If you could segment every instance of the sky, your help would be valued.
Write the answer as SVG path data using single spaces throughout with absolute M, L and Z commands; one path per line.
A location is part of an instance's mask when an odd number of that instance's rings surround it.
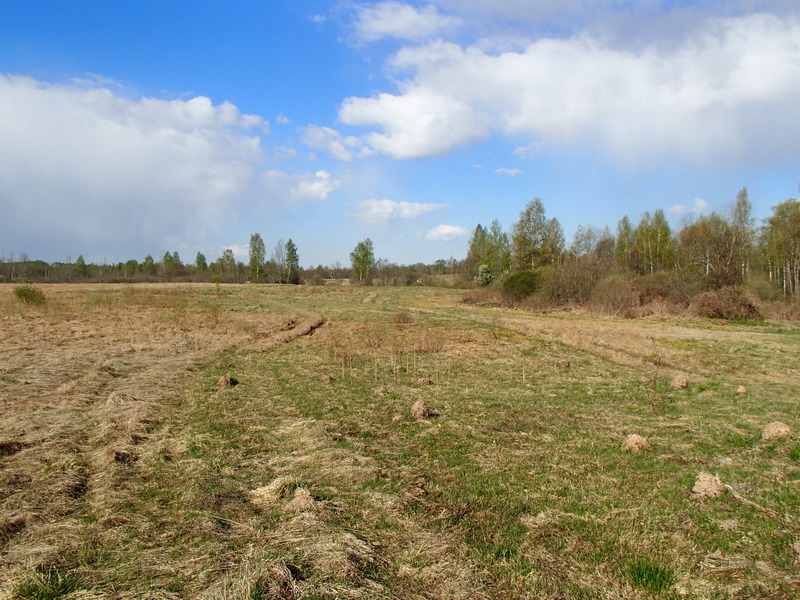
M 529 200 L 541 197 L 548 216 L 561 221 L 568 243 L 579 225 L 614 228 L 624 215 L 636 223 L 645 211 L 665 210 L 674 230 L 698 215 L 727 209 L 746 186 L 756 219 L 768 217 L 772 206 L 797 195 L 800 181 L 800 4 L 794 0 L 395 0 L 368 2 L 350 0 L 7 0 L 0 4 L 0 256 L 60 262 L 83 256 L 87 262 L 113 263 L 176 251 L 189 264 L 200 251 L 211 261 L 229 247 L 245 262 L 251 233 L 260 233 L 268 250 L 290 238 L 297 244 L 302 266 L 347 264 L 357 242 L 370 237 L 378 257 L 401 265 L 464 257 L 474 226 L 498 220 L 508 232 Z

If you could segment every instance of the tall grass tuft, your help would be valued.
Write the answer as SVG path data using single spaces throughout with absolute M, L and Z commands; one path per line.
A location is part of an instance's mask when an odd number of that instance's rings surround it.
M 652 593 L 659 593 L 668 589 L 675 583 L 675 576 L 670 569 L 661 566 L 647 559 L 634 559 L 629 562 L 627 574 L 629 580 L 634 587 L 645 589 Z
M 29 600 L 54 600 L 65 597 L 79 590 L 80 586 L 76 578 L 70 574 L 63 572 L 55 566 L 38 567 L 35 572 L 16 586 L 14 597 Z
M 13 294 L 21 303 L 39 306 L 44 306 L 46 303 L 46 296 L 40 288 L 30 285 L 23 285 L 21 286 L 16 286 L 13 290 Z

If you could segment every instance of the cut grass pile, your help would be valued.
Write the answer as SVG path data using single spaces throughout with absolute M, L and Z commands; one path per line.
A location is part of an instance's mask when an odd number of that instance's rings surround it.
M 749 325 L 710 326 L 704 321 L 613 321 L 561 315 L 541 316 L 461 305 L 457 293 L 435 289 L 317 288 L 286 286 L 75 288 L 53 286 L 47 313 L 0 303 L 0 318 L 14 325 L 0 339 L 3 428 L 0 434 L 0 597 L 36 597 L 29 590 L 63 580 L 71 587 L 45 597 L 138 598 L 795 598 L 800 590 L 800 462 L 797 445 L 800 335 Z M 702 471 L 717 476 L 726 487 L 718 496 L 700 498 L 691 491 Z M 791 429 L 789 437 L 762 440 L 763 427 L 779 420 Z M 638 452 L 625 452 L 621 445 L 632 433 L 648 438 Z M 686 389 L 669 388 L 678 373 L 687 377 Z M 410 410 L 421 401 L 429 410 L 416 420 Z M 239 385 L 217 385 L 227 375 Z

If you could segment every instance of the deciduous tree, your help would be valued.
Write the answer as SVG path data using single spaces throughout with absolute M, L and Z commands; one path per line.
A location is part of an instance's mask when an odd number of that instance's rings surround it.
M 276 244 L 271 255 L 271 260 L 275 267 L 278 283 L 283 283 L 285 280 L 287 255 L 286 254 L 286 244 L 282 238 Z
M 560 261 L 564 246 L 564 240 L 563 229 L 556 218 L 546 219 L 544 206 L 540 198 L 533 198 L 520 213 L 519 220 L 514 224 L 511 240 L 511 257 L 513 268 L 518 271 L 525 270 L 531 270 L 545 265 L 556 264 Z
M 264 264 L 266 260 L 266 251 L 264 241 L 259 233 L 254 233 L 250 235 L 249 250 L 249 277 L 250 281 L 257 283 L 259 282 L 263 273 Z
M 795 295 L 800 293 L 800 202 L 795 197 L 773 207 L 773 215 L 766 220 L 761 239 L 761 243 L 766 256 L 770 280 L 779 284 L 786 295 Z
M 376 262 L 374 253 L 373 242 L 367 238 L 358 243 L 350 255 L 352 270 L 352 278 L 360 284 L 365 285 L 371 284 Z

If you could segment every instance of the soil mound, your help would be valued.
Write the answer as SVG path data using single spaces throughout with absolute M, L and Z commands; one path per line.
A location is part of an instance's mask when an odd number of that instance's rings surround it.
M 649 442 L 646 438 L 637 434 L 631 434 L 626 437 L 622 444 L 621 449 L 624 451 L 638 453 L 650 447 Z
M 762 440 L 780 439 L 787 438 L 791 435 L 791 429 L 785 424 L 779 421 L 778 421 L 767 424 L 762 432 Z
M 688 388 L 688 378 L 684 375 L 681 374 L 674 377 L 670 384 L 670 388 L 674 390 L 680 390 Z
M 701 472 L 696 479 L 692 492 L 696 499 L 701 500 L 712 499 L 718 497 L 724 490 L 724 485 L 719 477 L 706 472 Z

